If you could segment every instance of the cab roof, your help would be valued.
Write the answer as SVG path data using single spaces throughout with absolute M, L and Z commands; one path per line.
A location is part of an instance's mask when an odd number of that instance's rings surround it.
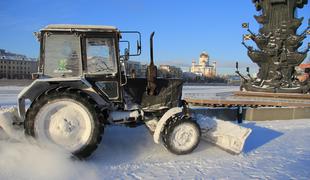
M 69 24 L 50 24 L 52 25 L 48 25 L 42 29 L 40 30 L 43 31 L 72 31 L 89 32 L 117 32 L 118 30 L 116 27 L 112 26 L 93 25 L 87 25 Z

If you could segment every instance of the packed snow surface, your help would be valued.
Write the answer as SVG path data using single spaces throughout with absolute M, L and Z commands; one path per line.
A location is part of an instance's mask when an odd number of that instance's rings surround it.
M 88 160 L 84 161 L 75 160 L 66 152 L 50 145 L 38 144 L 34 141 L 30 139 L 16 140 L 1 135 L 0 146 L 0 179 L 57 179 L 61 180 L 90 179 L 195 179 L 299 179 L 310 179 L 310 119 L 304 119 L 302 120 L 276 121 L 254 122 L 245 122 L 243 126 L 251 128 L 252 132 L 246 142 L 243 151 L 240 155 L 232 155 L 211 144 L 202 141 L 194 152 L 188 155 L 180 156 L 174 155 L 168 152 L 163 146 L 155 144 L 152 137 L 144 126 L 136 128 L 116 127 L 107 127 L 100 146 Z M 0 109 L 6 109 L 14 105 L 18 92 L 23 88 L 15 87 L 0 87 Z M 204 86 L 203 91 L 194 91 L 203 95 L 203 93 L 218 93 L 212 86 L 208 92 L 208 86 Z M 225 93 L 225 88 L 226 92 L 231 91 L 231 87 L 221 87 L 221 93 Z M 185 92 L 192 93 L 192 89 L 184 87 Z
M 239 86 L 184 86 L 183 89 L 183 98 L 201 99 L 208 98 L 215 98 L 224 97 L 229 95 L 233 93 L 231 92 L 237 91 L 239 90 Z
M 16 105 L 17 101 L 17 96 L 20 91 L 26 87 L 18 86 L 0 86 L 0 107 L 3 106 L 9 106 Z

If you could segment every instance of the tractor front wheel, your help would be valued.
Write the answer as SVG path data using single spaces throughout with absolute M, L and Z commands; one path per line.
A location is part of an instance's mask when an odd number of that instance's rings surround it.
M 193 121 L 189 118 L 184 116 L 180 116 L 176 115 L 169 120 L 165 126 L 162 135 L 163 142 L 165 147 L 171 152 L 175 154 L 180 155 L 191 153 L 198 145 L 200 141 L 201 132 L 200 129 L 199 125 L 194 121 Z

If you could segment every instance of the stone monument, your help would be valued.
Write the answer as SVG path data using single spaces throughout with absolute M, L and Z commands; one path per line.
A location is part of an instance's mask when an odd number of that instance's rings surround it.
M 305 93 L 309 92 L 310 86 L 310 79 L 304 82 L 298 81 L 295 67 L 299 66 L 305 59 L 310 48 L 310 43 L 306 48 L 302 46 L 304 41 L 309 33 L 310 19 L 308 23 L 308 27 L 298 35 L 297 30 L 301 25 L 304 19 L 303 17 L 299 18 L 296 15 L 297 8 L 303 8 L 308 2 L 308 0 L 251 0 L 255 4 L 256 10 L 260 12 L 260 15 L 254 16 L 256 20 L 261 26 L 258 34 L 253 33 L 249 28 L 249 23 L 242 23 L 243 28 L 246 28 L 249 34 L 243 36 L 243 40 L 242 44 L 248 49 L 248 55 L 252 61 L 258 65 L 259 69 L 256 77 L 251 77 L 249 73 L 247 77 L 240 74 L 237 69 L 237 73 L 241 76 L 243 80 L 241 88 L 248 91 L 288 93 Z M 253 40 L 257 47 L 257 49 L 246 44 L 244 40 Z

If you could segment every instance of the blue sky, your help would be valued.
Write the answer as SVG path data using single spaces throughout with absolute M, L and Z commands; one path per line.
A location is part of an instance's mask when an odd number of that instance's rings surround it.
M 117 27 L 122 30 L 137 30 L 142 32 L 142 41 L 143 49 L 141 57 L 131 59 L 146 63 L 149 59 L 149 35 L 152 31 L 156 31 L 154 43 L 154 52 L 156 64 L 175 64 L 181 66 L 190 66 L 192 59 L 198 59 L 199 54 L 203 51 L 209 52 L 212 60 L 217 61 L 219 73 L 232 73 L 234 65 L 237 60 L 242 67 L 250 66 L 255 67 L 254 63 L 246 56 L 246 50 L 241 44 L 241 38 L 243 33 L 247 33 L 241 27 L 242 22 L 249 22 L 252 30 L 257 33 L 258 26 L 252 15 L 257 13 L 251 0 L 218 1 L 212 0 L 155 0 L 151 1 L 141 0 L 52 0 L 48 1 L 42 0 L 0 0 L 0 47 L 10 51 L 25 54 L 31 57 L 38 57 L 39 45 L 32 33 L 38 30 L 48 24 L 64 23 L 69 24 L 89 24 L 112 25 Z M 298 11 L 298 16 L 303 16 L 307 19 L 310 18 L 310 6 L 309 4 L 303 9 Z M 306 26 L 304 25 L 299 29 L 301 30 Z

